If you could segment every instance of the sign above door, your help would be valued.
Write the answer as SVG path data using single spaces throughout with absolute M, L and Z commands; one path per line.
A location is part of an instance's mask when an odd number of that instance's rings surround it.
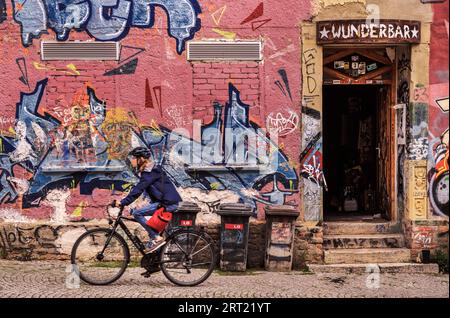
M 420 43 L 421 29 L 420 21 L 392 20 L 379 20 L 379 23 L 369 23 L 365 20 L 336 20 L 332 21 L 321 21 L 317 22 L 317 44 L 338 44 L 342 43 L 363 44 L 371 44 L 376 43 L 389 44 L 412 43 Z

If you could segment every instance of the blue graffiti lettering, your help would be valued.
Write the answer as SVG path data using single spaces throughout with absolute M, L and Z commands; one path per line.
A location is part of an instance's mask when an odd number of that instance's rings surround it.
M 127 0 L 98 0 L 92 2 L 92 13 L 87 26 L 89 34 L 99 40 L 104 40 L 104 41 L 117 39 L 121 37 L 127 29 L 128 19 L 130 15 L 131 1 Z
M 47 0 L 46 3 L 47 7 L 48 25 L 51 29 L 55 31 L 58 40 L 62 41 L 67 40 L 71 29 L 82 29 L 88 21 L 90 14 L 90 8 L 87 0 Z
M 201 10 L 197 0 L 35 0 L 31 1 L 23 0 L 12 0 L 14 7 L 14 20 L 21 25 L 22 42 L 25 47 L 32 44 L 33 38 L 37 38 L 49 28 L 55 31 L 57 40 L 64 41 L 68 39 L 70 30 L 82 31 L 86 30 L 91 36 L 100 41 L 117 41 L 126 36 L 130 27 L 148 28 L 153 27 L 155 20 L 155 7 L 160 7 L 165 11 L 168 17 L 168 34 L 176 40 L 177 53 L 181 54 L 184 50 L 185 42 L 193 37 L 200 28 L 200 20 L 198 16 Z
M 31 44 L 33 38 L 37 38 L 46 31 L 47 21 L 47 16 L 44 4 L 42 0 L 29 1 L 25 0 L 13 0 L 14 6 L 14 20 L 21 25 L 22 42 L 25 46 Z

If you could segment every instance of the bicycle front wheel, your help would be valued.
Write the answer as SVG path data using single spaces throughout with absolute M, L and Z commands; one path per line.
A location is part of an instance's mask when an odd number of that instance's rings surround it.
M 214 244 L 212 240 L 200 232 L 186 230 L 182 230 L 173 234 L 166 244 L 163 247 L 161 252 L 160 267 L 165 276 L 174 284 L 182 286 L 195 286 L 205 281 L 211 274 L 215 265 L 215 259 Z
M 80 279 L 87 283 L 94 285 L 104 285 L 111 284 L 122 276 L 130 260 L 130 255 L 128 246 L 124 238 L 117 233 L 112 234 L 112 230 L 105 228 L 99 228 L 90 230 L 81 235 L 75 243 L 72 249 L 71 258 L 72 264 L 78 272 Z

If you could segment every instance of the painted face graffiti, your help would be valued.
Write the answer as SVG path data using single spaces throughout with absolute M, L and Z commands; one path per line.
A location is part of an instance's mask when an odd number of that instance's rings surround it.
M 55 32 L 57 40 L 62 41 L 67 40 L 72 29 L 79 31 L 85 30 L 98 41 L 115 41 L 125 37 L 131 27 L 146 28 L 152 27 L 155 21 L 154 12 L 155 6 L 161 7 L 168 15 L 168 31 L 170 36 L 176 39 L 176 49 L 180 55 L 183 51 L 187 40 L 191 39 L 200 28 L 200 20 L 198 16 L 201 10 L 197 0 L 35 0 L 31 1 L 25 0 L 13 0 L 14 10 L 14 20 L 21 25 L 22 39 L 23 45 L 28 46 L 32 44 L 33 38 L 37 38 L 49 28 Z
M 118 108 L 108 111 L 105 120 L 102 125 L 102 130 L 105 136 L 106 141 L 109 145 L 108 150 L 108 157 L 111 159 L 125 160 L 131 148 L 132 144 L 132 137 L 133 127 L 136 124 L 126 110 Z

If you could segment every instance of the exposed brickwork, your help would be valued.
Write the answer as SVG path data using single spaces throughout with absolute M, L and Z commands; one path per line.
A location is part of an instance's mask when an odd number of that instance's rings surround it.
M 261 103 L 260 98 L 261 93 L 260 74 L 260 66 L 258 62 L 192 62 L 193 82 L 193 111 L 194 119 L 204 119 L 204 116 L 212 116 L 213 112 L 212 103 L 217 101 L 223 104 L 227 101 L 229 96 L 228 83 L 232 83 L 236 88 L 242 92 L 241 99 L 243 102 L 251 106 L 252 115 L 259 115 Z
M 264 264 L 266 245 L 266 222 L 250 222 L 249 236 L 248 249 L 248 253 L 247 268 L 264 268 Z
M 448 253 L 448 242 L 449 228 L 448 221 L 444 220 L 429 220 L 415 221 L 407 220 L 402 224 L 405 232 L 406 246 L 411 249 L 411 257 L 413 260 L 420 261 L 420 255 L 422 250 L 430 250 L 433 255 L 437 250 L 441 250 L 446 253 Z
M 305 268 L 306 264 L 323 264 L 323 231 L 322 227 L 314 227 L 310 228 L 302 224 L 297 224 L 295 229 L 294 242 L 293 269 L 300 269 Z
M 66 260 L 70 259 L 70 251 L 77 238 L 87 230 L 99 227 L 108 227 L 106 222 L 89 222 L 87 223 L 73 223 L 69 225 L 55 225 L 40 223 L 23 226 L 11 223 L 0 223 L 0 229 L 3 234 L 1 238 L 5 244 L 0 244 L 0 248 L 3 258 L 28 261 L 33 260 L 49 260 L 53 259 Z M 310 263 L 321 263 L 322 255 L 322 230 L 318 227 L 309 229 L 301 225 L 296 227 L 293 264 L 294 269 L 303 268 L 306 260 Z M 247 268 L 264 268 L 266 237 L 266 222 L 260 221 L 250 221 L 248 251 Z M 217 254 L 220 250 L 220 224 L 208 224 L 201 227 L 215 240 Z M 142 241 L 147 241 L 147 234 L 139 225 L 130 223 L 129 227 L 132 232 L 140 237 Z M 138 252 L 130 242 L 128 242 L 133 256 L 139 256 Z M 127 237 L 120 230 L 122 236 Z

